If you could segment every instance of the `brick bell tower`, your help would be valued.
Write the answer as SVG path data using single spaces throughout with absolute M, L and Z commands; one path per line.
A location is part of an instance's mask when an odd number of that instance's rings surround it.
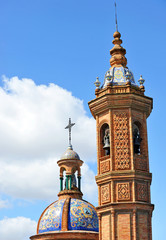
M 99 240 L 152 240 L 152 235 L 151 220 L 154 207 L 151 203 L 150 194 L 150 188 L 152 175 L 149 171 L 148 146 L 147 135 L 147 127 L 146 120 L 150 115 L 152 108 L 152 98 L 148 97 L 144 95 L 145 90 L 143 85 L 144 81 L 141 75 L 139 80 L 140 86 L 136 85 L 132 72 L 127 68 L 126 50 L 121 46 L 122 40 L 120 39 L 121 35 L 117 30 L 113 35 L 113 42 L 114 46 L 110 51 L 111 57 L 110 61 L 111 67 L 105 74 L 104 84 L 100 87 L 100 83 L 98 77 L 95 83 L 96 87 L 95 93 L 96 98 L 88 103 L 93 116 L 96 120 L 97 142 L 97 171 L 96 182 L 98 186 L 98 204 L 97 211 L 99 218 Z

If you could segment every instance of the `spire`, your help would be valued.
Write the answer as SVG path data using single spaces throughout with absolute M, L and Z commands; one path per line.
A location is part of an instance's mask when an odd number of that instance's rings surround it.
M 120 40 L 121 35 L 117 30 L 113 35 L 114 38 L 112 42 L 114 45 L 114 46 L 110 51 L 111 56 L 112 56 L 110 60 L 111 67 L 115 67 L 120 66 L 126 67 L 127 63 L 127 60 L 125 56 L 126 52 L 126 50 L 121 46 L 122 42 L 121 38 Z
M 118 31 L 118 27 L 117 16 L 117 9 L 116 0 L 115 1 L 115 21 L 116 27 L 116 31 Z

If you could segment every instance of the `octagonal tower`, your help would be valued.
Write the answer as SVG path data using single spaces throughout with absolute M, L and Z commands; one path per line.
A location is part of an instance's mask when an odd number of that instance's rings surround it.
M 126 51 L 121 45 L 122 42 L 120 33 L 116 31 L 113 36 L 114 38 L 113 42 L 114 46 L 110 51 L 111 57 L 110 61 L 111 67 L 106 73 L 103 84 L 100 88 L 100 83 L 98 77 L 95 83 L 96 87 L 95 94 L 96 98 L 88 103 L 92 114 L 96 120 L 97 142 L 97 171 L 96 182 L 98 186 L 98 205 L 97 210 L 99 218 L 99 240 L 152 240 L 151 222 L 152 212 L 154 207 L 151 203 L 150 192 L 150 188 L 152 176 L 149 170 L 148 145 L 147 136 L 147 127 L 146 120 L 150 115 L 152 108 L 152 98 L 145 96 L 145 90 L 143 85 L 144 81 L 141 76 L 140 81 L 140 87 L 136 83 L 133 74 L 127 67 L 127 60 L 125 56 Z

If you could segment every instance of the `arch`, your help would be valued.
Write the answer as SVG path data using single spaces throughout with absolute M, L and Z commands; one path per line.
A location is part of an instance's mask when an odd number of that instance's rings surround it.
M 60 167 L 60 177 L 63 177 L 63 172 L 66 171 L 65 167 L 61 166 L 63 167 Z
M 103 124 L 100 128 L 100 157 L 107 156 L 111 155 L 110 154 L 110 129 L 108 123 L 103 123 Z
M 101 120 L 98 126 L 100 130 L 101 128 L 104 124 L 110 125 L 109 124 L 108 119 L 104 118 L 103 120 L 102 118 L 102 122 Z
M 134 154 L 136 154 L 140 155 L 142 152 L 142 139 L 143 141 L 142 137 L 143 133 L 142 135 L 142 126 L 140 122 L 139 121 L 135 121 L 133 124 L 133 140 Z

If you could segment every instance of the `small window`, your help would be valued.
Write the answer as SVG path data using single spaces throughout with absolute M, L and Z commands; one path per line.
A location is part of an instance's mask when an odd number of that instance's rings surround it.
M 106 156 L 110 155 L 110 133 L 109 126 L 108 124 L 104 124 L 101 128 L 101 156 Z
M 134 151 L 135 154 L 139 154 L 140 156 L 141 152 L 141 142 L 142 140 L 140 132 L 140 126 L 142 126 L 138 123 L 134 123 L 133 126 L 133 137 Z

